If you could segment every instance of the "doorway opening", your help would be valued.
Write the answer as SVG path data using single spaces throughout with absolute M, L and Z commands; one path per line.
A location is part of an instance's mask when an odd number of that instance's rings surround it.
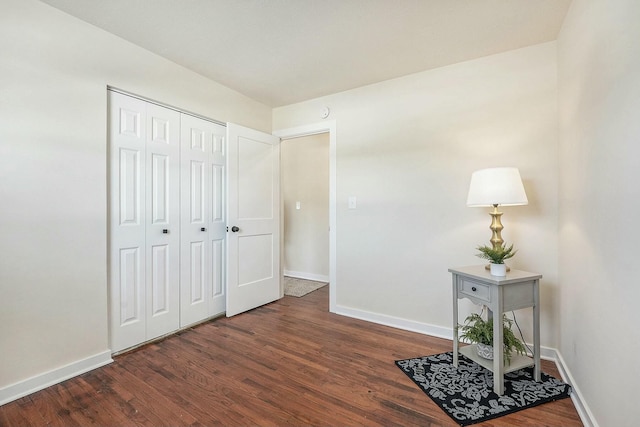
M 329 283 L 329 133 L 321 133 L 313 135 L 298 137 L 282 141 L 280 150 L 281 160 L 281 187 L 283 224 L 282 259 L 284 274 L 284 294 L 298 297 Z
M 282 139 L 281 146 L 282 187 L 283 191 L 281 225 L 282 276 L 289 275 L 314 280 L 329 282 L 329 311 L 335 312 L 336 298 L 336 173 L 335 149 L 336 144 L 335 121 L 327 121 L 310 125 L 277 131 L 273 133 Z M 299 179 L 294 183 L 287 175 L 291 178 L 293 174 Z M 296 159 L 304 163 L 304 169 L 302 164 L 295 165 Z M 323 157 L 314 160 L 314 155 Z M 299 182 L 302 176 L 304 183 Z M 290 192 L 288 197 L 284 192 Z M 323 183 L 325 188 L 320 190 Z

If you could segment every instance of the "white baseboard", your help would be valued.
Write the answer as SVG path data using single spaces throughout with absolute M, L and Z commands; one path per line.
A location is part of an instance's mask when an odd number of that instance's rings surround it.
M 284 270 L 284 276 L 292 277 L 295 278 L 328 283 L 330 281 L 329 276 L 312 273 L 301 272 L 288 270 Z
M 576 385 L 576 383 L 560 352 L 556 350 L 555 359 L 556 364 L 563 380 L 564 381 L 572 386 L 571 398 L 578 413 L 585 427 L 599 427 L 599 426 L 592 412 L 588 406 L 580 390 Z
M 337 305 L 334 313 L 346 316 L 400 329 L 424 334 L 440 338 L 453 340 L 453 329 L 439 326 L 371 312 L 366 311 L 343 306 Z M 557 366 L 563 381 L 571 385 L 572 389 L 571 398 L 584 426 L 587 427 L 599 427 L 599 426 L 584 399 L 561 355 L 556 349 L 542 346 L 540 350 L 542 359 L 554 361 Z M 528 344 L 530 348 L 533 345 Z
M 452 340 L 453 336 L 453 331 L 452 329 L 410 320 L 392 316 L 375 313 L 343 306 L 337 304 L 335 313 L 346 316 L 375 323 L 400 329 Z
M 0 388 L 0 406 L 30 394 L 84 373 L 112 362 L 111 353 L 109 350 L 89 357 L 32 377 L 22 381 Z

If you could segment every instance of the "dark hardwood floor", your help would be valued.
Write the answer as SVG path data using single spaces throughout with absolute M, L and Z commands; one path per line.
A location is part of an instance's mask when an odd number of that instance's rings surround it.
M 328 286 L 301 298 L 289 297 L 239 316 L 214 320 L 115 358 L 114 363 L 51 387 L 0 407 L 0 426 L 270 426 L 453 426 L 457 425 L 394 365 L 394 360 L 451 351 L 451 341 L 399 330 L 328 313 Z M 571 399 L 563 399 L 477 425 L 480 426 L 582 426 Z M 559 378 L 556 367 L 552 362 L 544 361 L 542 370 Z

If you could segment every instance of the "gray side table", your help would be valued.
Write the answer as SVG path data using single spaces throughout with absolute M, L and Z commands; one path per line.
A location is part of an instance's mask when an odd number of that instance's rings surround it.
M 494 392 L 500 395 L 504 394 L 504 373 L 515 371 L 528 366 L 534 366 L 534 379 L 540 382 L 540 331 L 539 280 L 543 275 L 513 269 L 504 277 L 492 276 L 483 265 L 452 268 L 448 270 L 452 274 L 453 296 L 453 324 L 454 328 L 453 347 L 454 366 L 458 367 L 458 357 L 460 353 L 493 372 L 494 384 Z M 482 304 L 488 306 L 489 316 L 493 319 L 494 341 L 494 357 L 493 361 L 478 357 L 475 344 L 459 347 L 457 326 L 458 322 L 458 299 L 467 298 L 477 304 Z M 502 317 L 504 312 L 520 309 L 529 307 L 533 307 L 533 325 L 534 329 L 533 344 L 533 358 L 516 354 L 512 355 L 510 364 L 505 367 L 502 349 L 503 335 Z

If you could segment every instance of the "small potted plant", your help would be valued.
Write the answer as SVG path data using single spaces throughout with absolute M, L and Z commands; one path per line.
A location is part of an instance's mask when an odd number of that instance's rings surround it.
M 493 321 L 484 320 L 480 314 L 475 313 L 468 316 L 465 320 L 465 324 L 457 326 L 460 334 L 460 338 L 471 343 L 476 343 L 478 347 L 478 355 L 487 359 L 493 359 Z M 524 345 L 519 339 L 515 337 L 511 328 L 513 321 L 503 314 L 503 352 L 505 364 L 509 365 L 513 351 L 524 356 L 526 352 Z
M 517 252 L 517 250 L 513 250 L 513 244 L 508 247 L 506 245 L 502 245 L 495 247 L 485 246 L 478 246 L 477 249 L 480 253 L 475 255 L 483 259 L 489 260 L 490 264 L 490 271 L 493 276 L 506 276 L 506 266 L 504 263 L 505 260 L 513 257 Z

